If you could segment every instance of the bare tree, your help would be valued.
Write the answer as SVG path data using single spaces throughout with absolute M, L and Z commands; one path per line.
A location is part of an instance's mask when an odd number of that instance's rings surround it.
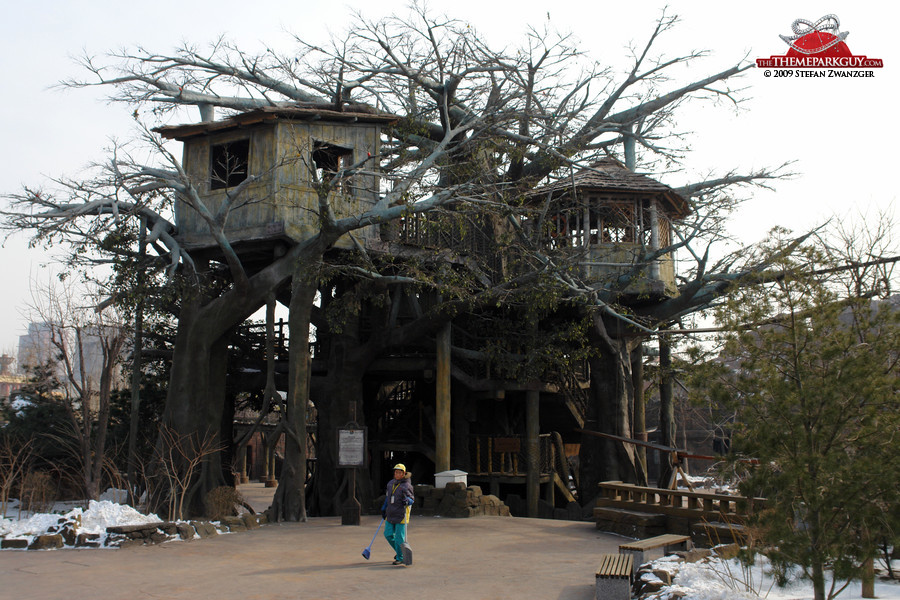
M 0 517 L 5 517 L 8 506 L 11 491 L 16 484 L 21 485 L 25 474 L 27 472 L 31 450 L 32 440 L 20 440 L 8 435 L 0 435 Z
M 160 442 L 156 459 L 157 466 L 155 479 L 159 482 L 160 489 L 155 490 L 165 501 L 168 507 L 168 520 L 184 519 L 187 515 L 186 510 L 191 497 L 190 488 L 197 485 L 196 473 L 202 468 L 203 461 L 210 455 L 222 450 L 216 432 L 182 434 L 163 424 L 160 428 Z
M 66 291 L 48 284 L 46 288 L 33 290 L 33 321 L 40 323 L 49 339 L 50 356 L 40 357 L 58 372 L 62 385 L 52 397 L 58 399 L 68 415 L 81 469 L 81 481 L 88 498 L 99 499 L 106 456 L 106 442 L 112 392 L 118 385 L 119 367 L 126 341 L 126 332 L 111 308 L 95 311 L 96 299 L 89 293 L 76 297 L 76 289 L 70 286 Z

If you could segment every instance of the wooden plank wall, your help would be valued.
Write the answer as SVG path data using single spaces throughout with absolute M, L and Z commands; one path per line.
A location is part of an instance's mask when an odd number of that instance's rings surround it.
M 250 173 L 256 174 L 264 173 L 279 163 L 283 165 L 246 190 L 251 202 L 230 212 L 227 229 L 232 241 L 262 239 L 285 232 L 295 240 L 303 239 L 317 231 L 318 205 L 316 193 L 312 186 L 310 172 L 312 148 L 315 140 L 353 149 L 353 162 L 369 154 L 376 155 L 380 150 L 380 126 L 375 124 L 352 124 L 296 122 L 280 121 L 274 124 L 267 123 L 256 127 L 185 141 L 183 164 L 209 209 L 214 212 L 220 208 L 225 197 L 226 189 L 210 190 L 210 146 L 241 139 L 250 138 Z M 379 179 L 373 175 L 358 175 L 338 194 L 332 198 L 332 206 L 338 218 L 361 213 L 376 205 L 379 197 Z M 195 210 L 180 202 L 176 206 L 176 219 L 180 234 L 187 244 L 197 246 L 214 245 L 207 225 Z M 378 231 L 374 225 L 354 234 L 361 239 L 377 239 Z M 350 245 L 350 239 L 345 237 L 338 246 Z

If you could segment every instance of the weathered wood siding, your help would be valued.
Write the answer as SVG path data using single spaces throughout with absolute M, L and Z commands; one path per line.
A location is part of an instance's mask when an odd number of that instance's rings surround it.
M 211 146 L 243 139 L 250 139 L 249 174 L 264 176 L 246 190 L 245 200 L 229 213 L 226 229 L 231 242 L 266 239 L 287 236 L 295 241 L 306 239 L 318 230 L 318 203 L 311 172 L 313 144 L 317 141 L 353 149 L 352 161 L 356 162 L 370 153 L 374 156 L 379 152 L 380 126 L 375 124 L 347 124 L 280 121 L 185 141 L 183 161 L 186 170 L 209 210 L 214 214 L 222 205 L 228 189 L 210 189 Z M 378 177 L 374 175 L 356 175 L 331 197 L 332 208 L 338 218 L 359 214 L 375 206 L 379 199 Z M 176 223 L 183 242 L 190 247 L 205 247 L 215 245 L 207 225 L 197 211 L 183 202 L 176 202 Z M 378 227 L 370 226 L 353 233 L 357 238 L 363 240 L 377 237 Z M 343 236 L 337 245 L 343 247 L 351 246 L 350 236 Z M 377 165 L 371 163 L 366 170 L 373 171 Z

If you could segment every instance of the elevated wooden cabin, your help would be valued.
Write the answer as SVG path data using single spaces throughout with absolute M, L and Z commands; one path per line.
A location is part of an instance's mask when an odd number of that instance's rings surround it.
M 332 205 L 337 218 L 361 213 L 379 203 L 378 157 L 382 126 L 397 120 L 394 116 L 359 107 L 339 112 L 327 106 L 264 107 L 216 121 L 211 120 L 187 125 L 161 127 L 157 130 L 163 137 L 183 141 L 183 165 L 208 210 L 215 214 L 238 185 L 250 176 L 259 176 L 237 199 L 227 218 L 226 235 L 233 246 L 262 249 L 279 240 L 298 242 L 318 231 L 318 199 L 314 183 L 328 180 L 341 169 L 373 157 L 363 173 L 345 179 L 333 190 Z M 182 199 L 176 203 L 175 217 L 180 241 L 190 250 L 215 249 L 215 242 L 206 223 L 196 209 Z M 377 228 L 372 225 L 353 234 L 362 241 L 379 236 Z M 337 243 L 338 247 L 349 247 L 352 241 L 346 236 Z
M 644 259 L 655 250 L 668 247 L 672 242 L 672 223 L 688 216 L 691 210 L 686 200 L 668 186 L 642 174 L 635 173 L 613 158 L 606 158 L 576 172 L 570 178 L 533 190 L 530 201 L 535 204 L 546 203 L 547 208 L 543 223 L 544 240 L 549 247 L 568 251 L 579 258 L 585 278 L 602 286 L 602 281 L 637 268 L 642 269 L 641 277 L 627 289 L 629 293 L 657 296 L 675 294 L 675 265 L 671 254 L 666 254 L 649 261 Z

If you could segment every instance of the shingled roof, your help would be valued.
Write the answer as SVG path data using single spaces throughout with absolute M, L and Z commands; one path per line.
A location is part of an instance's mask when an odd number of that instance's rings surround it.
M 660 197 L 665 200 L 674 218 L 683 218 L 692 212 L 688 202 L 672 188 L 645 175 L 633 172 L 620 162 L 608 157 L 599 160 L 567 177 L 551 184 L 533 189 L 529 195 L 533 197 L 545 197 L 549 194 L 558 197 L 571 192 L 573 188 L 583 191 L 587 190 L 599 192 L 615 192 L 646 195 Z
M 236 114 L 228 118 L 216 121 L 206 121 L 189 124 L 157 127 L 153 129 L 165 138 L 181 140 L 192 137 L 279 119 L 290 120 L 317 120 L 341 122 L 384 123 L 393 123 L 399 119 L 396 115 L 380 112 L 364 105 L 352 105 L 341 111 L 334 110 L 334 104 L 317 105 L 267 106 Z

